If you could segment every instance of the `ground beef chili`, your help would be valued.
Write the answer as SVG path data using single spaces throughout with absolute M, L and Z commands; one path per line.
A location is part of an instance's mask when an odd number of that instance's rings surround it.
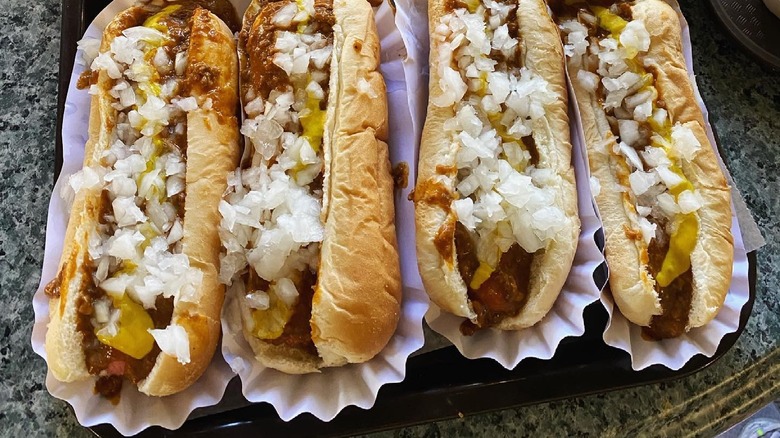
M 656 282 L 655 291 L 659 294 L 663 313 L 653 317 L 649 327 L 643 327 L 643 335 L 647 338 L 654 340 L 677 337 L 685 333 L 691 307 L 693 280 L 691 268 L 676 278 L 667 287 L 662 287 Z M 650 274 L 654 277 L 660 272 L 664 259 L 669 247 L 669 240 L 667 236 L 661 235 L 651 240 L 648 251 Z M 659 228 L 664 228 L 665 223 L 659 220 Z
M 312 307 L 312 300 L 317 277 L 315 272 L 307 270 L 294 282 L 299 295 L 290 318 L 286 323 L 282 334 L 278 338 L 265 340 L 273 345 L 282 345 L 303 350 L 316 356 L 317 352 L 312 340 L 310 323 Z M 270 289 L 270 283 L 258 275 L 252 268 L 245 274 L 246 288 L 246 295 L 260 290 L 266 292 Z
M 403 189 L 408 186 L 409 168 L 408 164 L 405 162 L 400 162 L 392 168 L 392 175 L 394 183 L 394 187 L 398 189 Z
M 191 0 L 187 1 L 176 1 L 167 3 L 166 6 L 176 5 L 180 5 L 179 8 L 163 17 L 158 21 L 161 24 L 168 27 L 168 36 L 174 41 L 164 47 L 168 52 L 169 56 L 188 49 L 191 31 L 190 20 L 196 8 L 200 7 L 209 10 L 222 20 L 233 32 L 237 31 L 240 26 L 235 10 L 232 5 L 228 0 Z
M 317 351 L 312 339 L 311 327 L 310 323 L 312 308 L 312 302 L 316 280 L 316 272 L 308 271 L 303 272 L 301 280 L 296 283 L 296 287 L 299 292 L 299 296 L 293 309 L 292 315 L 285 325 L 283 332 L 279 337 L 268 342 L 274 345 L 282 345 L 293 348 L 303 350 L 312 355 L 317 355 Z
M 62 280 L 62 275 L 66 267 L 64 267 L 51 282 L 46 285 L 44 289 L 44 293 L 50 298 L 60 298 L 60 291 Z
M 92 273 L 94 268 L 89 260 L 85 259 L 81 267 L 82 281 L 81 288 L 76 304 L 77 308 L 76 323 L 77 331 L 83 335 L 82 347 L 85 355 L 85 362 L 88 372 L 99 377 L 95 387 L 95 391 L 117 403 L 123 377 L 136 384 L 147 376 L 153 367 L 160 352 L 159 347 L 155 344 L 151 351 L 141 359 L 136 359 L 100 342 L 95 333 L 95 328 L 91 321 L 93 314 L 93 302 L 105 296 L 104 292 L 94 284 Z M 156 301 L 156 308 L 147 310 L 154 324 L 155 329 L 165 329 L 170 323 L 173 311 L 173 298 L 167 298 L 158 297 Z M 110 374 L 106 373 L 110 369 Z
M 419 183 L 409 195 L 408 199 L 416 203 L 422 203 L 428 205 L 440 207 L 446 211 L 450 211 L 451 205 L 453 198 L 449 189 L 441 182 L 431 180 L 427 180 Z M 450 214 L 438 230 L 433 242 L 439 253 L 447 262 L 452 263 L 452 249 L 454 242 L 456 230 L 455 224 L 457 221 L 454 215 Z
M 246 71 L 242 71 L 242 83 L 251 85 L 257 95 L 267 98 L 272 90 L 282 90 L 291 85 L 289 75 L 274 63 L 275 43 L 276 31 L 287 30 L 295 30 L 297 23 L 285 28 L 274 25 L 273 18 L 279 10 L 286 6 L 290 2 L 278 1 L 269 4 L 263 8 L 253 23 L 248 22 L 242 30 L 242 38 L 246 43 L 249 67 Z M 313 25 L 317 32 L 327 36 L 329 45 L 333 42 L 332 26 L 336 22 L 332 10 L 332 2 L 317 0 L 315 4 L 315 13 L 309 20 L 309 25 Z M 327 106 L 328 87 L 329 81 L 324 84 L 321 84 L 325 97 L 320 103 L 320 109 L 325 110 Z
M 464 321 L 460 327 L 461 333 L 467 336 L 473 335 L 480 328 L 495 326 L 506 318 L 516 316 L 522 309 L 527 301 L 530 278 L 530 272 L 534 254 L 529 254 L 517 244 L 512 245 L 509 250 L 502 255 L 498 266 L 488 279 L 483 282 L 478 289 L 471 288 L 470 284 L 479 265 L 473 240 L 469 232 L 462 224 L 457 223 L 455 234 L 455 243 L 458 259 L 458 266 L 460 274 L 468 288 L 468 295 L 477 317 L 476 323 L 469 320 Z
M 539 159 L 539 153 L 534 140 L 533 136 L 527 136 L 522 138 L 522 141 L 526 149 L 529 153 L 531 157 L 530 160 L 529 165 L 534 166 L 538 165 Z

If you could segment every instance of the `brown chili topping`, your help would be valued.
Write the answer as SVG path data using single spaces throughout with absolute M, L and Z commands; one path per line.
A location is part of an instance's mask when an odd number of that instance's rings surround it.
M 190 0 L 186 1 L 175 1 L 167 3 L 166 6 L 177 5 L 181 5 L 176 10 L 160 18 L 159 23 L 167 27 L 168 30 L 167 35 L 174 41 L 165 47 L 169 55 L 177 53 L 188 49 L 192 27 L 190 22 L 197 8 L 201 8 L 209 10 L 222 20 L 234 32 L 238 30 L 240 26 L 236 12 L 231 3 L 227 0 Z M 158 9 L 152 12 L 157 13 Z
M 299 295 L 290 318 L 286 323 L 282 334 L 277 338 L 265 341 L 273 345 L 283 345 L 293 348 L 299 349 L 316 356 L 317 352 L 312 339 L 310 322 L 312 307 L 312 300 L 317 277 L 316 272 L 305 270 L 299 277 L 293 279 L 294 283 Z M 270 283 L 258 275 L 254 269 L 249 269 L 245 277 L 246 285 L 246 295 L 260 290 L 266 292 L 270 289 Z
M 62 280 L 62 275 L 65 267 L 63 265 L 63 269 L 59 271 L 56 277 L 44 287 L 44 294 L 50 298 L 60 298 L 60 291 Z
M 528 151 L 531 157 L 529 165 L 535 166 L 539 164 L 539 160 L 540 158 L 538 150 L 533 136 L 529 136 L 523 137 L 522 140 L 526 150 Z
M 404 162 L 400 162 L 394 166 L 392 170 L 392 175 L 395 187 L 399 189 L 407 188 L 408 184 L 409 168 L 408 163 Z
M 649 327 L 643 327 L 643 335 L 647 338 L 654 340 L 677 337 L 685 333 L 691 307 L 693 280 L 691 268 L 676 278 L 667 287 L 661 287 L 656 281 L 655 290 L 659 295 L 663 314 L 653 316 Z M 660 270 L 669 247 L 669 238 L 663 233 L 657 233 L 650 243 L 648 249 L 649 262 L 648 267 L 651 275 L 655 277 Z M 659 227 L 667 224 L 659 221 Z
M 468 295 L 477 316 L 476 323 L 468 320 L 464 321 L 460 327 L 461 333 L 467 336 L 473 335 L 478 329 L 497 325 L 506 318 L 516 316 L 527 303 L 531 266 L 535 255 L 528 253 L 517 244 L 512 245 L 501 257 L 498 266 L 489 277 L 476 289 L 471 288 L 470 284 L 479 265 L 473 240 L 469 232 L 462 224 L 458 223 L 456 227 L 455 240 L 459 269 L 461 276 L 468 287 Z
M 84 89 L 88 88 L 92 85 L 98 84 L 97 83 L 99 75 L 99 71 L 92 71 L 87 65 L 87 69 L 81 73 L 77 82 L 77 89 Z
M 474 274 L 480 264 L 476 253 L 476 248 L 473 240 L 468 230 L 458 221 L 455 226 L 454 237 L 454 241 L 456 249 L 459 273 L 467 286 L 471 283 Z
M 246 294 L 252 293 L 256 291 L 262 291 L 267 292 L 270 287 L 270 283 L 266 280 L 259 276 L 254 269 L 249 269 L 247 273 L 245 278 L 246 288 Z
M 439 253 L 447 263 L 453 263 L 453 246 L 455 241 L 456 225 L 457 220 L 454 214 L 449 214 L 444 222 L 440 227 L 433 241 L 434 245 Z
M 300 280 L 295 282 L 299 295 L 290 318 L 287 322 L 281 335 L 277 339 L 268 340 L 269 343 L 275 345 L 282 345 L 293 348 L 303 350 L 308 353 L 317 356 L 317 351 L 312 339 L 311 326 L 310 322 L 312 309 L 312 302 L 317 275 L 316 272 L 305 270 Z
M 241 40 L 245 48 L 249 64 L 249 68 L 242 72 L 242 92 L 246 94 L 246 88 L 252 87 L 255 94 L 266 98 L 272 90 L 283 90 L 291 85 L 289 75 L 273 62 L 275 50 L 275 31 L 295 29 L 296 24 L 292 24 L 286 29 L 273 24 L 273 16 L 290 2 L 285 1 L 275 1 L 265 5 L 254 20 L 247 20 L 241 32 Z M 315 31 L 327 36 L 330 44 L 332 41 L 332 27 L 335 22 L 335 18 L 332 11 L 332 1 L 315 0 L 315 13 L 309 20 L 309 26 L 314 25 Z M 327 84 L 322 84 L 324 95 L 328 96 L 328 88 Z M 323 99 L 320 104 L 322 109 L 326 109 L 327 99 Z
M 159 347 L 155 344 L 151 351 L 141 359 L 136 359 L 100 342 L 95 334 L 95 329 L 91 321 L 93 314 L 93 303 L 106 296 L 105 292 L 96 286 L 93 277 L 94 268 L 87 256 L 81 266 L 82 286 L 77 302 L 76 327 L 83 337 L 82 347 L 85 355 L 85 363 L 89 374 L 100 376 L 95 387 L 95 392 L 105 396 L 116 403 L 120 388 L 122 376 L 135 384 L 144 379 L 152 369 L 160 352 Z M 159 296 L 156 301 L 156 309 L 147 309 L 156 329 L 163 329 L 170 324 L 173 311 L 173 299 Z
M 432 180 L 426 180 L 417 184 L 415 190 L 409 195 L 409 199 L 416 203 L 420 202 L 431 205 L 437 206 L 449 211 L 451 203 L 453 199 L 451 192 L 443 183 Z
M 456 176 L 458 171 L 458 169 L 456 165 L 451 165 L 437 164 L 436 167 L 436 173 L 441 175 L 450 176 Z

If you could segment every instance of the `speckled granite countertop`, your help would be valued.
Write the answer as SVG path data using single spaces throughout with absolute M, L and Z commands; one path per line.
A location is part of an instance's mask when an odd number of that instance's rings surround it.
M 640 435 L 714 435 L 780 395 L 780 234 L 780 180 L 780 81 L 778 74 L 760 66 L 724 35 L 705 1 L 682 0 L 683 11 L 690 22 L 699 86 L 721 140 L 724 158 L 769 244 L 758 253 L 758 289 L 752 317 L 736 345 L 719 361 L 699 373 L 673 382 L 423 425 L 384 433 L 377 436 L 442 436 L 465 435 L 515 436 L 546 430 L 558 436 L 603 434 L 625 436 L 634 431 Z M 0 435 L 15 436 L 34 435 L 89 436 L 89 431 L 80 427 L 68 405 L 50 396 L 44 386 L 46 369 L 44 361 L 32 352 L 29 341 L 33 322 L 31 299 L 40 279 L 47 205 L 53 183 L 60 21 L 60 6 L 58 0 L 6 0 L 0 3 L 0 132 L 0 302 Z

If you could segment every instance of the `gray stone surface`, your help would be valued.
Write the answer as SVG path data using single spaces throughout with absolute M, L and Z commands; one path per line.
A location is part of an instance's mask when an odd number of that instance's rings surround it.
M 426 437 L 479 435 L 510 436 L 531 434 L 585 436 L 603 434 L 624 436 L 633 431 L 641 436 L 658 435 L 713 434 L 730 426 L 780 395 L 780 302 L 779 243 L 780 187 L 777 176 L 780 165 L 780 81 L 776 73 L 760 66 L 724 35 L 705 1 L 683 0 L 683 9 L 690 21 L 699 86 L 721 140 L 725 160 L 769 244 L 759 252 L 759 273 L 757 299 L 747 329 L 735 346 L 719 362 L 696 374 L 673 382 L 424 425 L 382 433 L 376 436 Z M 0 134 L 0 320 L 0 435 L 90 436 L 87 430 L 80 427 L 68 405 L 50 396 L 44 387 L 45 362 L 33 353 L 29 343 L 33 318 L 31 299 L 40 279 L 47 205 L 53 181 L 53 160 L 55 136 L 60 5 L 58 0 L 6 0 L 0 3 Z

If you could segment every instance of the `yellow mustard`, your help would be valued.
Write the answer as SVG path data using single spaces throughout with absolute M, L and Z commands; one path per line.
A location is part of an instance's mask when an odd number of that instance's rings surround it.
M 122 274 L 131 274 L 136 271 L 137 266 L 138 265 L 129 260 L 122 260 L 121 266 L 119 270 L 118 269 L 114 276 Z
M 150 222 L 145 222 L 147 223 L 142 223 L 137 226 L 137 230 L 144 236 L 145 240 L 140 244 L 140 248 L 143 252 L 150 244 L 152 239 L 159 235 L 152 226 Z
M 302 34 L 306 31 L 305 30 L 308 25 L 308 17 L 307 19 L 302 21 L 298 23 L 297 28 L 297 30 L 296 30 L 298 34 Z M 304 10 L 304 4 L 303 0 L 296 0 L 297 6 L 299 12 Z
M 138 177 L 136 183 L 140 186 L 142 180 L 152 171 L 156 168 L 156 161 L 164 153 L 164 142 L 159 135 L 155 135 L 152 140 L 154 147 L 153 153 L 146 162 L 146 168 Z M 155 183 L 150 189 L 150 195 L 145 199 L 151 199 L 151 197 L 156 197 L 161 204 L 166 200 L 167 193 L 165 184 L 166 178 L 165 173 L 161 172 L 158 175 L 162 182 L 162 187 Z
M 491 276 L 495 269 L 491 266 L 484 262 L 480 262 L 479 266 L 475 272 L 469 285 L 470 289 L 476 290 Z
M 661 270 L 656 276 L 656 280 L 661 287 L 666 287 L 675 279 L 687 271 L 691 267 L 690 257 L 697 242 L 699 229 L 697 216 L 693 213 L 680 214 L 675 218 L 675 222 L 673 228 L 673 232 L 670 237 L 669 248 L 663 262 Z M 675 186 L 670 188 L 671 193 L 677 200 L 682 192 L 694 189 L 692 183 L 685 178 L 680 168 L 676 166 L 669 168 L 684 180 Z
M 143 24 L 144 27 L 148 27 L 159 31 L 163 33 L 169 32 L 167 26 L 160 22 L 164 18 L 179 9 L 183 5 L 175 4 L 176 5 L 171 5 L 164 8 L 154 15 L 146 19 Z
M 300 116 L 300 121 L 303 131 L 302 136 L 308 141 L 315 152 L 319 152 L 323 137 L 326 111 L 320 109 L 320 104 L 321 100 L 316 98 L 309 92 L 307 92 L 306 109 L 304 115 Z
M 485 96 L 488 87 L 487 76 L 487 72 L 483 71 L 481 71 L 479 76 L 480 84 L 479 88 L 476 93 L 478 96 L 483 97 Z
M 116 349 L 136 359 L 141 359 L 152 350 L 155 340 L 147 330 L 154 329 L 154 324 L 149 314 L 141 305 L 134 302 L 126 293 L 122 298 L 113 300 L 113 304 L 115 308 L 119 309 L 120 315 L 117 324 L 117 334 L 114 336 L 107 336 L 103 334 L 98 334 L 96 328 L 95 331 L 99 341 L 104 344 Z
M 475 13 L 480 5 L 480 1 L 478 0 L 464 0 L 463 3 L 465 3 L 467 10 L 471 13 Z
M 252 315 L 254 322 L 254 336 L 260 339 L 275 339 L 282 335 L 286 324 L 292 316 L 293 308 L 288 306 L 273 293 L 269 293 L 269 305 L 268 309 L 257 309 L 253 310 Z
M 598 19 L 599 26 L 610 32 L 613 38 L 618 38 L 621 31 L 627 26 L 627 21 L 615 14 L 611 13 L 608 9 L 603 7 L 593 6 L 592 9 Z
M 647 120 L 653 131 L 653 132 L 658 134 L 668 141 L 671 137 L 671 132 L 672 126 L 670 121 L 668 117 L 662 123 L 658 123 L 652 116 Z M 651 139 L 652 144 L 657 147 L 660 146 Z M 653 110 L 656 110 L 655 102 L 653 102 Z M 665 145 L 659 145 L 667 149 Z

